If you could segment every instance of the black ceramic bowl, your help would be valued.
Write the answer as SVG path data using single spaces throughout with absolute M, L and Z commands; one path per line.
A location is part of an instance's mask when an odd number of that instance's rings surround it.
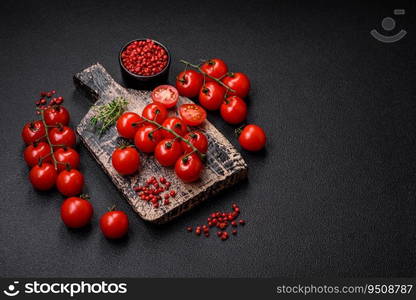
M 164 69 L 160 72 L 156 74 L 148 76 L 143 75 L 139 75 L 131 72 L 125 67 L 122 61 L 121 55 L 128 45 L 135 41 L 147 40 L 147 38 L 141 38 L 132 40 L 125 44 L 121 49 L 119 53 L 119 62 L 121 70 L 122 77 L 127 87 L 137 89 L 144 89 L 151 90 L 157 86 L 163 84 L 167 83 L 168 79 L 171 57 L 170 53 L 167 47 L 161 43 L 155 40 L 151 39 L 156 44 L 162 47 L 166 51 L 168 58 L 167 64 Z

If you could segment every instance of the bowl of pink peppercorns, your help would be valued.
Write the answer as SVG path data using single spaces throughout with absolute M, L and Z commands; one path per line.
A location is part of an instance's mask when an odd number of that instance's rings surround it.
M 124 81 L 128 87 L 140 89 L 152 89 L 156 86 L 167 82 L 169 73 L 170 61 L 171 60 L 169 52 L 166 46 L 159 42 L 148 38 L 142 38 L 133 40 L 125 44 L 121 49 L 119 55 L 119 60 L 122 76 Z

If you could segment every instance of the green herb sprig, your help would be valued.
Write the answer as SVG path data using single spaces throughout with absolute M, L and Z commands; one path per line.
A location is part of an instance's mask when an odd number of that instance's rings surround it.
M 103 105 L 97 105 L 93 107 L 95 112 L 94 116 L 90 118 L 90 123 L 96 130 L 100 136 L 108 130 L 111 126 L 115 124 L 117 120 L 125 110 L 127 106 L 128 101 L 122 97 L 118 97 L 108 103 Z

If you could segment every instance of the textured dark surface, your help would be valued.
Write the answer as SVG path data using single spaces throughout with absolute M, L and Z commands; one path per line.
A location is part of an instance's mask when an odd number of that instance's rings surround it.
M 415 74 L 415 5 L 409 2 L 339 1 L 260 1 L 244 4 L 240 1 L 183 2 L 179 1 L 75 1 L 0 1 L 0 67 L 1 145 L 0 274 L 10 276 L 219 276 L 223 277 L 316 276 L 415 276 L 416 171 L 415 146 L 416 123 Z M 55 88 L 64 95 L 75 125 L 85 115 L 90 104 L 73 88 L 72 75 L 99 60 L 116 80 L 121 81 L 116 54 L 124 42 L 144 35 L 162 41 L 171 49 L 173 57 L 170 81 L 181 69 L 179 58 L 193 60 L 217 56 L 227 60 L 231 69 L 246 72 L 252 80 L 249 120 L 263 126 L 270 137 L 267 151 L 257 154 L 243 153 L 250 169 L 248 181 L 210 200 L 167 226 L 155 227 L 139 219 L 84 147 L 79 147 L 87 186 L 96 210 L 92 226 L 80 232 L 68 231 L 59 220 L 59 209 L 62 198 L 57 192 L 36 193 L 27 182 L 27 169 L 20 154 L 23 149 L 19 134 L 24 122 L 32 118 L 33 102 L 39 90 Z M 224 243 L 215 238 L 198 238 L 185 232 L 185 226 L 201 223 L 210 211 L 227 208 L 234 202 L 238 202 L 248 223 L 237 236 Z M 128 238 L 119 242 L 109 242 L 103 238 L 97 225 L 99 216 L 113 203 L 127 212 L 131 221 L 131 231 Z M 393 8 L 406 8 L 406 16 L 396 17 L 398 27 L 408 29 L 408 35 L 397 44 L 380 44 L 368 32 L 375 27 L 379 29 L 382 17 L 391 16 Z M 236 145 L 232 136 L 233 128 L 223 123 L 217 114 L 209 114 L 210 120 Z

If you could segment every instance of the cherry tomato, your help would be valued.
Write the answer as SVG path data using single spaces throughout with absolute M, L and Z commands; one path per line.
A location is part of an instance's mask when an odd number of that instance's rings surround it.
M 251 124 L 244 127 L 239 136 L 238 140 L 241 146 L 245 149 L 249 151 L 258 151 L 264 148 L 264 147 L 266 143 L 266 135 L 262 128 L 256 125 L 252 124 Z
M 237 96 L 231 96 L 226 99 L 221 106 L 220 111 L 220 113 L 222 117 L 227 123 L 234 124 L 238 124 L 242 122 L 246 119 L 247 115 L 247 106 L 243 99 Z
M 43 191 L 51 189 L 55 184 L 57 177 L 57 172 L 54 167 L 51 163 L 47 163 L 44 162 L 43 161 L 41 165 L 36 165 L 31 169 L 29 174 L 29 178 L 34 188 L 38 189 Z
M 52 144 L 56 145 L 60 145 L 56 147 L 53 147 L 57 149 L 57 148 L 65 146 L 70 147 L 74 147 L 76 143 L 76 137 L 75 133 L 71 128 L 66 126 L 59 127 L 57 127 L 50 129 L 49 134 L 49 138 Z
M 80 228 L 85 226 L 90 223 L 93 213 L 93 208 L 91 204 L 88 200 L 78 197 L 72 197 L 65 199 L 61 206 L 61 218 L 64 223 L 67 227 L 74 228 Z
M 158 144 L 155 149 L 155 157 L 158 162 L 163 166 L 168 167 L 175 165 L 175 164 L 179 157 L 183 154 L 183 150 L 180 142 L 174 139 L 165 139 L 158 143 Z
M 49 144 L 45 142 L 36 142 L 26 147 L 24 151 L 24 158 L 27 164 L 31 167 L 35 166 L 39 161 L 40 158 L 44 157 L 43 162 L 50 162 L 51 160 L 50 154 L 51 150 Z
M 30 144 L 36 141 L 41 141 L 45 140 L 45 138 L 41 138 L 46 135 L 45 127 L 42 121 L 38 120 L 37 121 L 29 122 L 24 125 L 21 135 L 22 135 L 23 140 L 26 144 Z
M 147 153 L 152 153 L 154 150 L 157 144 L 163 139 L 163 135 L 162 130 L 158 129 L 155 125 L 151 124 L 148 124 L 138 129 L 135 136 L 134 141 L 136 147 L 141 151 Z
M 203 75 L 200 73 L 196 71 L 192 70 L 187 70 L 182 72 L 177 76 L 176 81 L 176 87 L 179 92 L 180 95 L 183 96 L 187 97 L 192 98 L 197 96 L 203 84 Z
M 149 104 L 143 109 L 142 116 L 150 120 L 156 121 L 157 123 L 162 124 L 164 120 L 168 117 L 168 112 L 166 108 L 162 105 L 157 103 L 153 103 Z
M 59 174 L 56 181 L 56 185 L 59 192 L 65 196 L 69 196 L 68 197 L 77 195 L 81 194 L 84 184 L 84 178 L 83 174 L 79 171 L 75 169 L 71 169 L 69 170 L 64 170 L 61 172 Z
M 190 126 L 198 126 L 202 124 L 205 120 L 207 116 L 205 109 L 198 105 L 194 104 L 182 104 L 179 109 L 179 113 L 184 123 Z
M 105 237 L 111 239 L 117 239 L 122 237 L 126 235 L 128 230 L 129 225 L 128 216 L 122 211 L 109 211 L 103 215 L 100 219 L 100 227 Z
M 243 73 L 242 73 L 236 72 L 238 73 L 228 73 L 221 81 L 235 91 L 234 92 L 228 91 L 228 95 L 231 96 L 236 95 L 242 98 L 246 97 L 248 95 L 250 88 L 250 82 L 248 77 Z
M 199 103 L 205 108 L 209 110 L 215 110 L 219 109 L 223 101 L 225 96 L 226 90 L 223 86 L 218 83 L 214 81 L 210 82 L 207 82 L 201 89 L 199 95 Z
M 177 161 L 175 165 L 175 172 L 178 177 L 183 181 L 187 183 L 193 182 L 199 179 L 203 168 L 203 165 L 198 155 L 194 153 L 195 154 L 189 154 L 191 155 L 186 154 L 180 157 Z
M 70 116 L 68 111 L 65 107 L 61 106 L 57 105 L 59 106 L 55 106 L 48 108 L 44 111 L 44 115 L 45 123 L 48 125 L 56 125 L 60 124 L 64 125 L 68 125 L 70 120 Z
M 80 163 L 80 157 L 77 151 L 72 148 L 68 147 L 64 147 L 56 150 L 53 154 L 57 162 L 61 162 L 57 165 L 58 169 L 58 172 L 65 170 L 67 164 L 72 169 L 77 169 Z
M 185 135 L 188 131 L 186 126 L 183 121 L 179 118 L 175 117 L 169 117 L 163 122 L 162 126 L 163 126 L 177 133 L 177 134 L 181 136 Z M 164 138 L 175 138 L 175 136 L 171 133 L 166 130 L 162 130 Z
M 152 91 L 151 95 L 153 102 L 160 104 L 166 107 L 167 108 L 171 108 L 175 106 L 178 101 L 179 93 L 178 95 L 178 90 L 174 87 L 170 85 L 161 85 L 157 87 Z
M 207 152 L 208 146 L 208 140 L 206 136 L 200 131 L 192 131 L 194 132 L 190 132 L 183 137 L 188 140 L 192 145 L 202 153 L 204 154 Z M 181 140 L 181 143 L 182 147 L 185 152 L 185 153 L 189 153 L 193 151 L 193 148 L 185 142 Z
M 126 147 L 124 148 L 118 148 L 113 152 L 112 157 L 112 164 L 115 169 L 119 174 L 124 175 L 130 175 L 138 171 L 140 164 L 140 157 L 138 152 L 135 148 L 131 147 Z
M 124 112 L 118 119 L 116 125 L 117 130 L 120 136 L 125 137 L 123 138 L 133 139 L 139 127 L 143 125 L 143 123 L 139 123 L 143 120 L 139 115 L 133 112 Z M 137 123 L 134 127 L 133 123 Z
M 215 78 L 219 79 L 223 77 L 228 72 L 228 68 L 224 61 L 220 59 L 216 58 L 206 61 L 201 67 L 202 71 L 208 75 Z M 212 79 L 207 76 L 206 78 L 206 82 L 214 81 Z

